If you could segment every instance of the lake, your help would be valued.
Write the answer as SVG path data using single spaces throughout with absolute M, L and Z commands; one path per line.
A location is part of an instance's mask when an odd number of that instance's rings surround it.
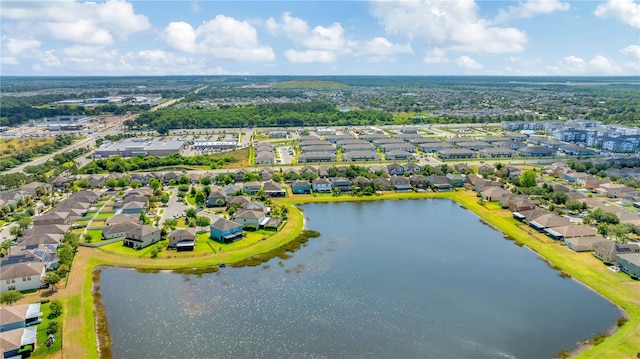
M 451 200 L 406 200 L 359 203 L 310 204 L 302 206 L 308 228 L 321 232 L 287 260 L 275 258 L 259 267 L 221 268 L 219 272 L 197 276 L 169 273 L 143 273 L 128 269 L 104 268 L 101 273 L 100 288 L 108 322 L 114 358 L 528 358 L 550 358 L 562 350 L 575 348 L 577 343 L 609 330 L 622 314 L 613 304 L 574 280 L 563 278 L 530 250 L 505 239 L 501 233 L 483 224 L 477 216 Z

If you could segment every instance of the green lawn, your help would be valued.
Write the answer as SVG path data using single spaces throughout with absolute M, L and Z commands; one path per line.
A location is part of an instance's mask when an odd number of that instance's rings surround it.
M 115 215 L 115 213 L 113 212 L 101 212 L 94 218 L 99 219 L 106 219 L 111 217 Z
M 88 219 L 83 219 L 81 220 L 77 220 L 73 222 L 74 225 L 78 225 L 85 226 L 89 223 L 90 220 Z
M 56 339 L 53 345 L 49 347 L 46 346 L 46 342 L 48 338 L 46 331 L 50 321 L 55 320 L 62 326 L 62 317 L 54 318 L 49 318 L 50 314 L 50 308 L 49 310 L 50 303 L 45 303 L 41 305 L 41 311 L 43 314 L 42 323 L 38 325 L 36 344 L 36 349 L 30 358 L 49 358 L 53 357 L 53 354 L 61 350 L 62 346 L 62 333 L 61 329 L 56 333 L 54 335 Z
M 92 241 L 95 242 L 102 240 L 102 237 L 103 229 L 87 229 L 86 234 L 87 234 L 91 235 Z

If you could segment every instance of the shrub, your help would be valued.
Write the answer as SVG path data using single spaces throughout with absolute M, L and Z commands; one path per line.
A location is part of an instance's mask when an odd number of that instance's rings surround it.
M 51 315 L 54 319 L 55 318 L 59 316 L 63 313 L 63 307 L 60 301 L 59 300 L 55 300 L 51 302 L 50 307 Z
M 58 322 L 56 321 L 50 321 L 47 327 L 46 333 L 49 335 L 50 334 L 54 334 L 58 332 L 60 328 L 60 326 Z

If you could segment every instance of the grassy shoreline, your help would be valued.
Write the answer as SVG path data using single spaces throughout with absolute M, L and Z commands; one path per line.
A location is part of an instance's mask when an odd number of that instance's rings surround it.
M 480 205 L 474 191 L 456 191 L 456 192 L 392 193 L 368 197 L 298 195 L 281 199 L 274 199 L 276 203 L 290 206 L 288 223 L 282 230 L 266 240 L 249 247 L 230 252 L 218 253 L 202 257 L 170 258 L 130 258 L 89 248 L 81 247 L 77 253 L 67 287 L 60 290 L 56 296 L 64 299 L 66 309 L 64 316 L 64 357 L 100 358 L 96 335 L 96 309 L 94 301 L 94 270 L 104 266 L 110 266 L 151 270 L 170 270 L 193 271 L 226 263 L 235 263 L 269 251 L 275 251 L 291 242 L 304 230 L 304 215 L 295 205 L 308 203 L 443 198 L 452 200 L 474 213 L 512 239 L 536 252 L 556 267 L 606 298 L 625 311 L 629 321 L 600 344 L 591 348 L 584 347 L 577 357 L 582 358 L 635 358 L 640 349 L 640 282 L 634 281 L 624 274 L 611 272 L 596 258 L 586 253 L 576 253 L 541 234 L 531 231 L 512 218 L 509 211 L 498 209 L 490 204 Z

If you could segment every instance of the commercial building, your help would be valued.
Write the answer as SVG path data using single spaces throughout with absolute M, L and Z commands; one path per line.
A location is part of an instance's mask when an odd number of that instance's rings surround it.
M 166 156 L 175 153 L 181 153 L 184 149 L 186 145 L 186 141 L 177 139 L 163 139 L 141 138 L 131 138 L 115 142 L 107 142 L 95 150 L 94 158 L 107 158 L 113 156 L 119 156 L 123 158 L 139 156 Z

